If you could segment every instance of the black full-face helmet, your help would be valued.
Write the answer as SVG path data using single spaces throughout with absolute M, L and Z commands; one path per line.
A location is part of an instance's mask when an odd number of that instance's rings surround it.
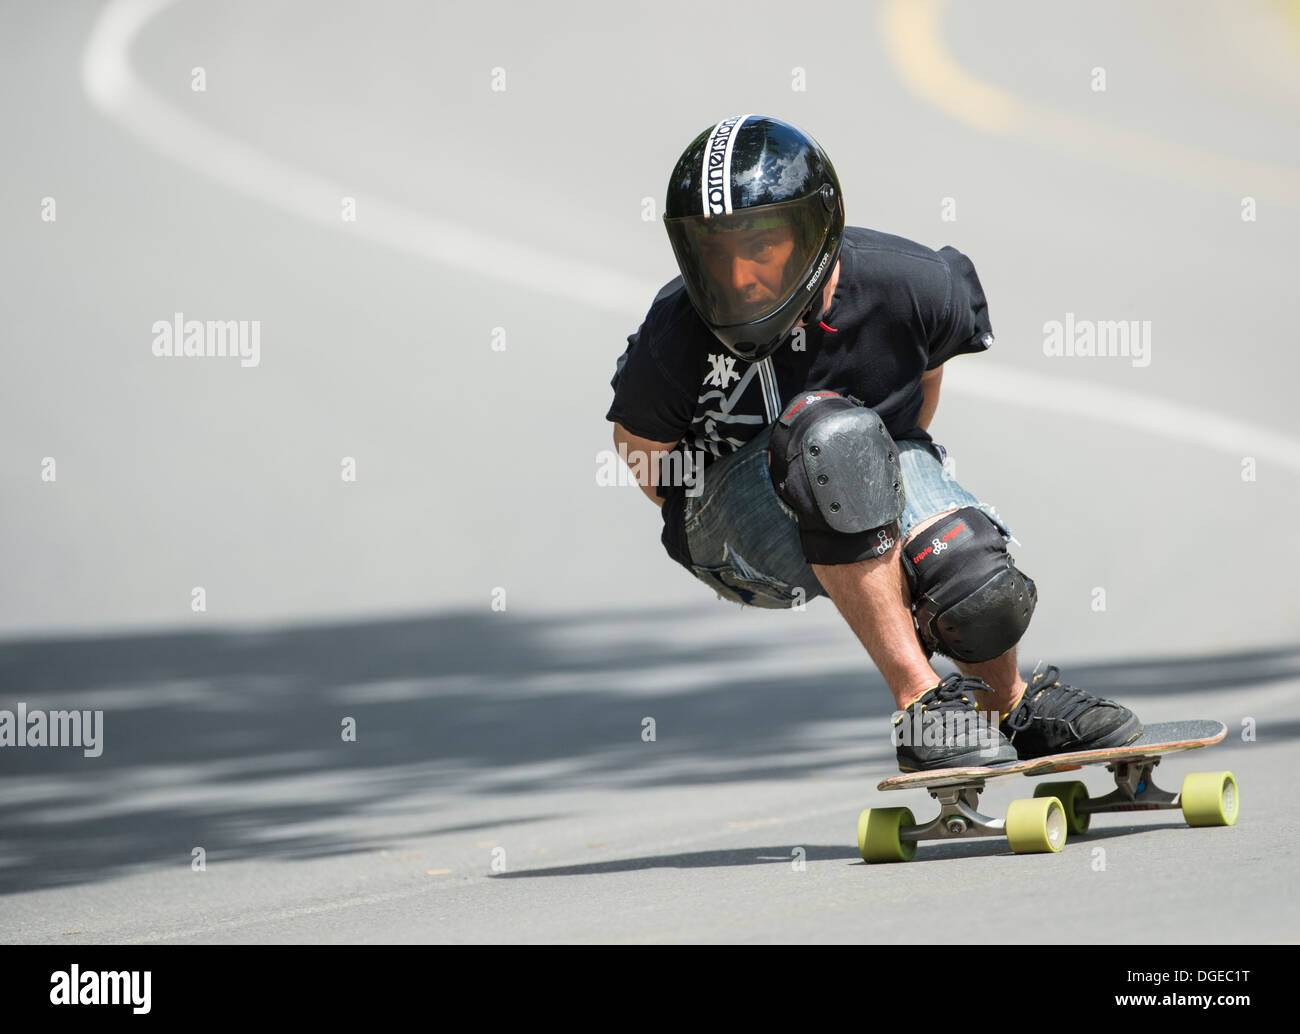
M 843 203 L 835 170 L 818 142 L 793 125 L 769 116 L 747 115 L 725 119 L 701 133 L 682 154 L 671 175 L 663 218 L 691 303 L 716 337 L 737 357 L 751 362 L 773 354 L 801 318 L 816 319 L 821 311 L 822 289 L 838 257 L 845 224 Z

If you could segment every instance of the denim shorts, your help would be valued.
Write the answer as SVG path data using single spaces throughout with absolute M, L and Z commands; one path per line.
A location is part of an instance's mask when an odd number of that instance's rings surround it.
M 736 452 L 711 462 L 704 472 L 702 492 L 685 497 L 685 529 L 694 575 L 721 596 L 738 604 L 783 610 L 826 594 L 804 556 L 794 512 L 778 497 L 769 474 L 767 451 L 772 424 Z M 982 503 L 953 479 L 945 477 L 942 445 L 906 439 L 897 443 L 904 481 L 905 507 L 899 523 L 904 542 L 919 523 L 942 512 L 968 506 L 979 507 L 994 522 L 1008 542 L 1012 533 L 992 506 Z

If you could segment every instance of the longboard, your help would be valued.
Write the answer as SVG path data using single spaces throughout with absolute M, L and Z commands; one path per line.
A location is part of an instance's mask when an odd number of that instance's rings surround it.
M 1178 794 L 1156 787 L 1151 774 L 1164 755 L 1209 746 L 1225 739 L 1227 727 L 1216 721 L 1196 720 L 1149 724 L 1138 739 L 1124 746 L 1052 755 L 994 766 L 940 769 L 897 775 L 878 784 L 880 791 L 923 788 L 941 805 L 938 817 L 919 826 L 909 808 L 864 809 L 858 821 L 859 854 L 868 862 L 911 860 L 921 840 L 992 836 L 1006 836 L 1013 851 L 1020 853 L 1059 852 L 1069 833 L 1084 834 L 1095 813 L 1180 808 L 1190 826 L 1232 825 L 1236 820 L 1239 802 L 1237 784 L 1231 772 L 1192 773 L 1186 777 Z M 1105 764 L 1114 777 L 1115 790 L 1101 798 L 1090 798 L 1084 782 L 1043 783 L 1035 787 L 1033 799 L 1012 801 L 1004 821 L 978 812 L 978 797 L 988 781 L 1015 775 L 1036 776 L 1073 770 L 1096 764 Z

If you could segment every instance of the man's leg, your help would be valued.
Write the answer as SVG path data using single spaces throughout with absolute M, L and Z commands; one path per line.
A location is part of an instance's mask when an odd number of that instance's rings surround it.
M 840 564 L 813 564 L 814 574 L 879 669 L 900 711 L 940 681 L 919 643 L 904 594 L 908 588 L 901 581 L 901 569 L 898 565 L 898 549 L 895 545 L 883 558 Z
M 897 545 L 883 556 L 844 565 L 811 565 L 814 573 L 871 657 L 893 693 L 898 709 L 902 710 L 940 682 L 919 641 L 912 618 L 910 592 L 902 566 L 902 551 Z M 1026 686 L 1018 671 L 1015 646 L 998 657 L 981 663 L 956 663 L 964 674 L 981 678 L 996 692 L 980 702 L 985 709 L 1008 713 L 1021 696 Z M 948 510 L 921 521 L 913 530 L 907 542 L 952 511 Z
M 1056 666 L 1040 662 L 1027 683 L 1019 675 L 1016 646 L 1027 627 L 1038 598 L 1033 581 L 1018 570 L 1004 546 L 1009 530 L 942 470 L 943 452 L 899 442 L 899 473 L 866 448 L 858 463 L 863 477 L 887 483 L 890 472 L 908 485 L 903 516 L 904 544 L 851 563 L 839 563 L 832 549 L 811 568 L 886 679 L 901 713 L 895 718 L 900 768 L 909 771 L 971 763 L 960 739 L 929 742 L 929 734 L 940 720 L 959 719 L 973 711 L 999 712 L 998 742 L 986 742 L 996 764 L 1008 753 L 1011 759 L 1126 744 L 1141 735 L 1142 724 L 1128 708 L 1061 682 Z M 962 673 L 940 680 L 926 658 L 927 649 L 952 658 Z M 802 523 L 806 513 L 820 530 L 825 517 L 822 497 L 814 495 L 821 512 L 795 506 L 806 554 L 809 536 Z M 818 552 L 827 552 L 825 532 L 811 539 Z M 849 538 L 850 556 L 862 557 L 858 542 Z M 868 512 L 872 518 L 888 513 L 878 506 Z M 877 444 L 867 427 L 865 446 Z M 913 619 L 912 585 L 918 594 Z M 827 446 L 842 449 L 841 443 L 831 438 Z
M 978 679 L 994 691 L 980 693 L 979 708 L 1000 714 L 1000 728 L 1022 758 L 1096 747 L 1117 747 L 1141 736 L 1141 722 L 1130 709 L 1060 682 L 1056 667 L 1039 663 L 1029 683 L 1020 678 L 1014 646 L 986 661 L 953 660 L 963 675 Z M 1036 595 L 1031 583 L 1020 574 L 1021 585 L 1027 585 L 1028 601 L 1014 582 L 997 589 L 995 580 L 981 586 L 971 598 L 982 595 L 985 605 L 994 606 L 1002 617 L 987 625 L 971 609 L 958 616 L 966 602 L 944 587 L 960 580 L 974 563 L 977 582 L 988 558 L 974 546 L 976 540 L 961 537 L 967 528 L 984 521 L 977 509 L 946 510 L 919 523 L 904 547 L 904 563 L 935 564 L 938 557 L 943 566 L 915 576 L 926 594 L 926 602 L 918 603 L 917 620 L 927 620 L 932 635 L 938 636 L 944 653 L 972 653 L 991 637 L 1004 637 L 1032 612 Z M 918 537 L 922 531 L 935 522 L 945 522 L 933 530 L 931 544 Z M 950 607 L 948 619 L 936 619 L 935 602 L 947 598 L 939 606 Z M 911 606 L 910 584 L 905 575 L 904 596 Z M 947 553 L 944 543 L 955 549 L 965 540 L 962 553 Z M 1015 607 L 1009 615 L 1000 609 L 1009 603 Z
M 1002 655 L 989 661 L 974 663 L 955 661 L 956 666 L 963 674 L 979 678 L 996 692 L 985 701 L 986 710 L 995 710 L 1005 715 L 1010 713 L 1019 702 L 1028 684 L 1020 676 L 1017 660 L 1017 648 L 1013 646 Z
M 998 563 L 1001 541 L 987 515 L 968 516 L 956 501 L 967 495 L 954 485 L 928 486 L 923 476 L 917 485 L 905 471 L 906 451 L 926 448 L 918 443 L 895 443 L 877 413 L 833 392 L 821 391 L 798 396 L 783 412 L 770 435 L 771 481 L 797 521 L 801 548 L 817 580 L 866 649 L 888 685 L 897 705 L 894 728 L 900 768 L 906 771 L 1016 759 L 1016 751 L 997 727 L 978 717 L 1011 698 L 1019 687 L 1014 654 L 989 670 L 1004 677 L 1005 693 L 998 694 L 981 680 L 959 673 L 940 679 L 927 659 L 931 651 L 986 664 L 1020 639 L 1018 626 L 1032 609 L 1032 585 Z M 906 544 L 942 519 L 945 523 L 930 529 L 934 544 Z M 914 584 L 918 594 L 915 620 L 908 587 Z M 927 448 L 924 454 L 935 468 L 941 457 Z
M 816 577 L 867 651 L 893 694 L 898 710 L 903 710 L 939 682 L 939 677 L 931 666 L 917 637 L 911 613 L 907 587 L 900 562 L 901 551 L 897 544 L 884 556 L 841 565 L 811 565 Z

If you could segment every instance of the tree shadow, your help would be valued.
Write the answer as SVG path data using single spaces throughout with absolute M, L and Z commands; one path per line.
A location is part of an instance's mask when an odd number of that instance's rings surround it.
M 143 868 L 189 865 L 192 847 L 203 846 L 209 859 L 294 858 L 377 850 L 414 837 L 515 826 L 540 810 L 538 795 L 568 790 L 688 786 L 862 771 L 865 788 L 893 770 L 887 723 L 893 702 L 864 652 L 826 663 L 815 632 L 804 632 L 801 645 L 738 621 L 716 621 L 716 607 L 599 612 L 542 617 L 456 612 L 410 618 L 265 630 L 27 639 L 0 644 L 0 710 L 83 709 L 103 711 L 103 753 L 93 758 L 72 747 L 0 746 L 0 894 L 113 878 Z M 1070 665 L 1068 680 L 1103 695 L 1148 700 L 1173 692 L 1205 694 L 1204 716 L 1228 721 L 1232 688 L 1300 676 L 1300 647 L 1215 656 Z M 1269 737 L 1300 737 L 1299 721 L 1267 728 Z M 342 738 L 344 719 L 356 720 L 355 743 Z M 653 719 L 654 739 L 643 739 L 646 718 Z

